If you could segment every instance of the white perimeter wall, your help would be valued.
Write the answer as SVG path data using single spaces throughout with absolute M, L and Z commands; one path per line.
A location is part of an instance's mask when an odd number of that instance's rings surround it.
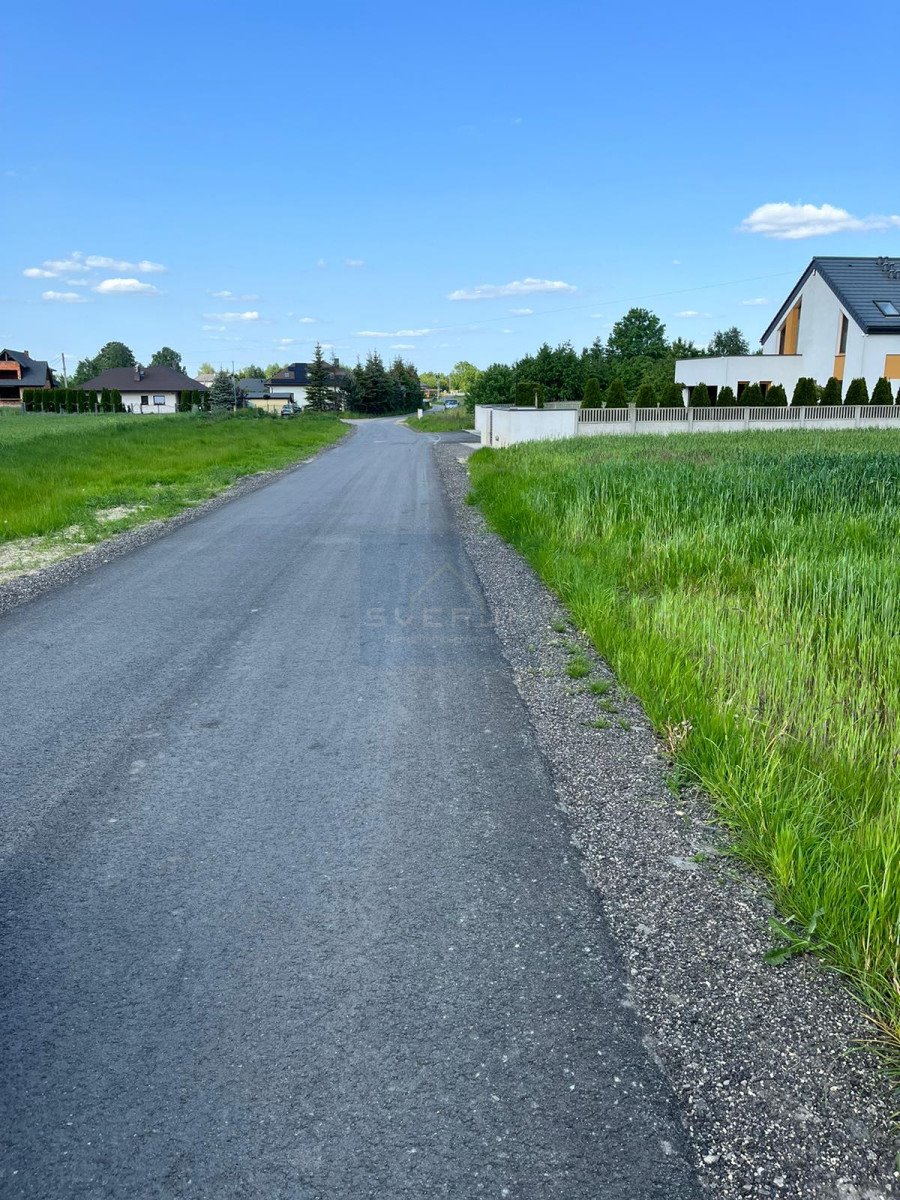
M 177 411 L 177 392 L 155 393 L 145 389 L 139 392 L 122 392 L 122 402 L 126 409 L 132 408 L 135 414 L 141 413 L 145 415 L 149 413 L 173 413 Z M 165 399 L 165 404 L 158 406 L 153 404 L 153 395 L 163 395 Z M 142 395 L 148 395 L 149 404 L 142 406 L 140 402 Z
M 475 427 L 481 437 L 481 444 L 500 448 L 526 441 L 566 438 L 576 436 L 579 413 L 577 409 L 559 410 L 501 407 L 475 406 Z

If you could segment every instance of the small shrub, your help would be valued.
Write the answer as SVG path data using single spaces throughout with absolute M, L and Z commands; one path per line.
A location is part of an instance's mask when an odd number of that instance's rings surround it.
M 828 380 L 823 390 L 820 403 L 830 406 L 840 406 L 842 402 L 842 381 L 833 376 L 828 379 Z
M 519 407 L 529 407 L 534 405 L 534 384 L 528 381 L 519 381 L 516 385 L 516 405 Z
M 692 387 L 689 403 L 691 407 L 708 407 L 710 403 L 710 394 L 708 386 L 701 381 Z
M 534 385 L 534 394 L 536 407 L 542 409 L 545 407 L 546 397 L 546 391 L 544 386 L 541 382 Z
M 659 407 L 659 402 L 656 393 L 650 383 L 645 381 L 641 384 L 636 393 L 635 400 L 637 407 L 646 408 Z
M 589 377 L 585 383 L 583 392 L 582 405 L 583 408 L 600 408 L 602 403 L 602 395 L 599 380 L 595 377 Z
M 726 385 L 720 390 L 717 401 L 717 406 L 726 407 L 735 406 L 736 401 L 733 389 Z
M 800 377 L 795 386 L 792 397 L 792 406 L 815 406 L 819 401 L 818 393 L 815 381 L 809 377 Z
M 759 407 L 763 405 L 763 399 L 761 390 L 758 383 L 750 383 L 744 390 L 741 397 L 741 402 L 744 406 L 753 407 Z
M 787 405 L 787 397 L 786 392 L 783 386 L 779 384 L 774 384 L 769 387 L 766 394 L 765 401 L 769 406 L 778 406 L 783 407 Z
M 879 405 L 889 405 L 893 404 L 893 395 L 890 383 L 885 377 L 880 377 L 874 386 L 871 398 L 871 403 Z
M 845 400 L 846 405 L 864 405 L 869 403 L 869 396 L 867 384 L 864 378 L 859 377 L 852 380 L 848 387 Z
M 613 379 L 606 391 L 605 398 L 606 406 L 612 408 L 622 408 L 627 406 L 627 393 L 623 382 L 618 377 Z
M 566 674 L 571 678 L 575 680 L 584 678 L 590 674 L 591 668 L 589 662 L 582 655 L 578 654 L 571 659 L 566 668 Z
M 677 382 L 672 382 L 666 386 L 661 397 L 662 404 L 666 407 L 684 407 L 683 390 L 683 385 Z

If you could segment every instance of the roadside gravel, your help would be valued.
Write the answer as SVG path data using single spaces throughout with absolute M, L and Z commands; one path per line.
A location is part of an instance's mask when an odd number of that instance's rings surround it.
M 120 533 L 51 564 L 22 574 L 0 584 L 0 615 L 44 593 L 62 586 L 108 562 L 156 540 L 244 495 L 248 494 L 305 465 L 353 436 L 352 422 L 351 429 L 343 438 L 324 447 L 312 456 L 279 469 L 255 473 L 241 478 L 215 496 L 165 519 L 158 519 Z
M 630 993 L 646 1030 L 645 1040 L 678 1094 L 701 1178 L 709 1192 L 722 1200 L 781 1197 L 815 1200 L 882 1200 L 899 1195 L 891 1090 L 871 1055 L 858 1047 L 867 1032 L 863 1013 L 836 976 L 805 955 L 773 968 L 762 960 L 771 943 L 767 922 L 773 911 L 764 883 L 727 854 L 727 833 L 714 820 L 708 798 L 697 792 L 674 794 L 665 783 L 669 768 L 659 742 L 638 702 L 624 691 L 586 638 L 570 626 L 563 635 L 553 628 L 569 616 L 517 552 L 488 529 L 479 511 L 464 502 L 470 485 L 460 444 L 436 443 L 434 452 L 469 555 L 486 593 L 499 639 L 551 770 L 562 810 L 568 814 L 587 880 L 600 893 L 630 979 Z M 608 682 L 611 691 L 602 699 L 566 675 L 567 645 L 578 644 L 592 665 L 591 680 Z

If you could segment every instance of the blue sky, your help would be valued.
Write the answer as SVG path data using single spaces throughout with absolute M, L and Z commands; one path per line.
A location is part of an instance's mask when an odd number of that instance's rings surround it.
M 317 338 L 351 363 L 370 348 L 410 358 L 422 369 L 512 360 L 546 340 L 588 344 L 635 302 L 656 310 L 671 333 L 706 342 L 714 329 L 737 323 L 754 343 L 812 254 L 900 254 L 900 194 L 890 60 L 880 56 L 878 29 L 897 28 L 893 9 L 863 2 L 843 14 L 822 4 L 643 4 L 460 2 L 441 6 L 401 3 L 156 3 L 142 7 L 51 0 L 6 14 L 1 100 L 5 151 L 0 173 L 3 264 L 0 286 L 0 344 L 71 364 L 112 338 L 126 341 L 143 361 L 163 343 L 180 350 L 187 364 L 308 360 Z

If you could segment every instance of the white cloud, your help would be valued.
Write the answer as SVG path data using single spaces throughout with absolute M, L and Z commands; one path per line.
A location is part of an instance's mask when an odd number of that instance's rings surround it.
M 389 348 L 393 350 L 412 350 L 416 348 L 414 343 L 393 343 Z
M 52 278 L 67 274 L 87 274 L 96 270 L 112 270 L 137 274 L 158 273 L 165 272 L 166 268 L 161 264 L 146 260 L 133 262 L 95 255 L 85 255 L 79 251 L 74 251 L 68 259 L 45 260 L 41 267 L 29 267 L 22 273 L 28 278 Z
M 247 311 L 243 312 L 230 312 L 212 313 L 204 314 L 208 319 L 223 322 L 254 322 L 259 320 L 261 315 L 256 311 Z
M 304 324 L 310 324 L 317 323 L 317 319 L 309 316 L 306 316 L 299 318 L 299 323 Z
M 225 299 L 229 299 L 236 298 L 234 293 L 229 290 L 222 290 L 210 293 L 214 298 Z
M 900 227 L 900 215 L 872 215 L 861 218 L 853 216 L 846 210 L 830 205 L 794 204 L 779 202 L 760 205 L 741 222 L 741 230 L 781 240 L 794 240 L 837 233 L 882 231 Z
M 358 269 L 362 268 L 366 265 L 364 260 L 360 259 L 344 259 L 344 266 L 351 269 Z
M 288 346 L 296 344 L 297 339 L 289 337 L 285 337 L 277 340 L 277 344 L 281 346 Z
M 141 260 L 135 263 L 103 256 L 90 255 L 83 259 L 87 267 L 91 269 L 107 269 L 123 272 L 130 271 L 138 274 L 155 273 L 163 273 L 167 270 L 164 265 L 147 260 Z M 76 254 L 72 257 L 79 260 L 82 255 Z
M 743 300 L 741 303 L 746 306 L 762 306 L 770 303 L 768 298 L 759 297 Z
M 672 265 L 681 265 L 681 260 L 677 259 L 673 259 L 672 261 Z
M 694 318 L 702 315 L 699 311 L 687 309 L 689 310 L 683 310 L 674 314 L 678 317 L 683 318 Z
M 402 329 L 391 332 L 368 330 L 359 331 L 353 336 L 368 338 L 398 338 L 423 337 L 430 334 L 434 331 L 429 328 L 423 328 L 419 329 Z
M 509 310 L 512 315 L 523 316 L 532 315 L 534 311 L 531 307 L 524 307 L 522 308 L 514 308 Z
M 450 293 L 446 299 L 456 301 L 491 299 L 521 296 L 542 293 L 558 294 L 575 292 L 577 289 L 572 285 L 560 280 L 550 280 L 528 277 L 522 280 L 516 280 L 504 285 L 485 284 L 469 289 L 460 289 Z
M 326 269 L 328 264 L 324 258 L 319 258 L 315 264 L 316 268 L 321 269 Z
M 39 278 L 46 279 L 57 277 L 57 272 L 52 270 L 41 268 L 28 268 L 23 271 L 23 276 L 30 278 Z
M 212 332 L 225 332 L 226 326 L 224 325 L 203 324 L 202 329 L 203 331 Z
M 512 334 L 514 331 L 511 329 L 503 329 L 500 331 L 504 334 Z
M 94 290 L 101 294 L 132 294 L 159 295 L 158 289 L 152 285 L 134 278 L 109 278 L 96 285 Z
M 42 293 L 42 300 L 63 303 L 82 303 L 86 302 L 86 298 L 79 294 L 74 292 L 62 292 L 49 290 Z

